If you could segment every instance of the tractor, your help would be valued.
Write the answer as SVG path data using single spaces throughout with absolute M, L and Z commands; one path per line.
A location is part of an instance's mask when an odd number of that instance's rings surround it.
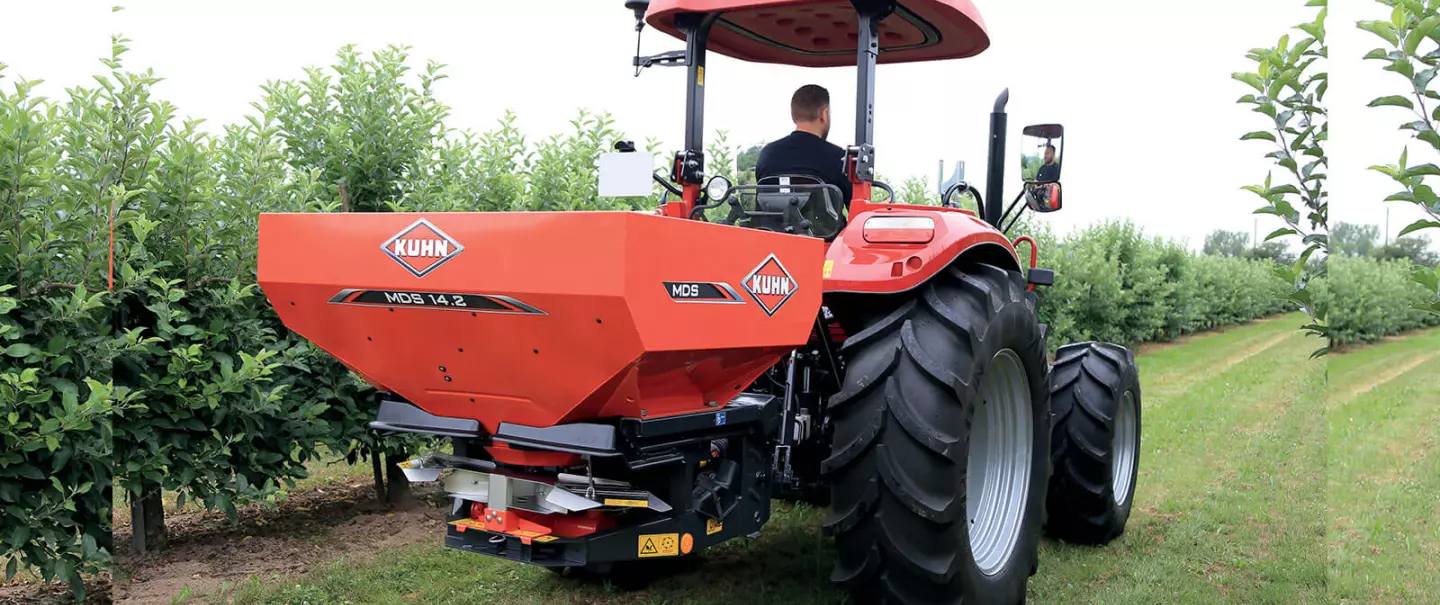
M 1016 603 L 1024 601 L 1042 533 L 1074 543 L 1105 544 L 1123 533 L 1131 508 L 1138 468 L 1141 400 L 1134 354 L 1120 345 L 1088 341 L 1059 347 L 1051 361 L 1034 289 L 1054 284 L 1054 272 L 1038 267 L 1035 240 L 1005 234 L 1023 212 L 1059 211 L 1063 127 L 1048 123 L 1024 128 L 1022 192 L 1005 208 L 1003 196 L 1008 90 L 998 96 L 991 116 L 986 192 L 954 182 L 939 205 L 906 204 L 875 177 L 874 102 L 877 64 L 969 58 L 990 45 L 985 26 L 970 0 L 630 0 L 638 37 L 646 24 L 684 42 L 685 49 L 632 59 L 635 69 L 670 65 L 687 70 L 684 147 L 662 175 L 624 140 L 600 159 L 600 182 L 663 184 L 658 210 L 579 212 L 261 214 L 258 281 L 283 322 L 377 388 L 375 431 L 448 438 L 451 451 L 424 454 L 401 464 L 411 481 L 439 481 L 452 502 L 444 544 L 456 549 L 549 568 L 604 574 L 688 557 L 731 539 L 761 537 L 775 499 L 802 500 L 829 508 L 823 530 L 834 539 L 836 558 L 831 576 L 859 603 Z M 711 51 L 740 60 L 820 68 L 856 66 L 856 132 L 842 159 L 854 195 L 810 175 L 769 176 L 750 186 L 706 176 L 702 137 L 706 58 Z M 1028 263 L 1016 250 L 1029 244 Z

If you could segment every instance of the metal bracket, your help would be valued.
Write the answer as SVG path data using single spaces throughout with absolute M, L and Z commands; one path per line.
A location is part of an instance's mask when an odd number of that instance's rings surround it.
M 650 56 L 637 56 L 633 58 L 633 65 L 641 69 L 658 65 L 661 66 L 686 66 L 686 51 L 682 50 L 670 51 Z
M 853 166 L 854 178 L 859 181 L 864 182 L 874 181 L 875 173 L 875 149 L 873 145 L 864 144 L 856 146 L 849 146 L 846 150 L 846 158 L 847 168 Z
M 704 155 L 702 151 L 686 150 L 676 153 L 672 173 L 672 180 L 679 183 L 704 184 Z

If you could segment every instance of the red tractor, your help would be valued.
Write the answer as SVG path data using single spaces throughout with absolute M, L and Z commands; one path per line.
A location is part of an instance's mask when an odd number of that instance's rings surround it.
M 688 69 L 685 147 L 662 182 L 675 196 L 654 212 L 267 214 L 260 218 L 259 282 L 286 325 L 339 359 L 380 391 L 374 430 L 451 437 L 453 454 L 428 454 L 406 464 L 411 479 L 442 482 L 453 501 L 446 546 L 555 569 L 605 570 L 689 555 L 736 537 L 758 537 L 769 518 L 772 496 L 827 504 L 838 557 L 831 577 L 864 603 L 1015 603 L 1023 601 L 1042 532 L 1073 542 L 1102 545 L 1121 534 L 1130 512 L 1138 465 L 1141 401 L 1134 355 L 1119 345 L 1086 342 L 1061 347 L 1051 366 L 1033 287 L 1053 283 L 1052 272 L 1022 261 L 1001 225 L 1017 207 L 1046 213 L 1060 208 L 1058 125 L 1027 127 L 1022 193 L 1002 212 L 1007 91 L 997 100 L 991 123 L 987 195 L 958 183 L 943 206 L 905 205 L 874 178 L 873 107 L 876 64 L 972 57 L 990 44 L 980 16 L 968 0 L 630 0 L 638 20 L 685 41 L 685 50 L 634 59 L 636 67 L 675 65 Z M 798 174 L 741 186 L 703 177 L 702 125 L 706 56 L 709 50 L 741 60 L 815 67 L 857 65 L 856 133 L 844 159 L 854 198 L 840 201 L 836 185 Z M 962 192 L 977 200 L 975 211 L 957 207 Z

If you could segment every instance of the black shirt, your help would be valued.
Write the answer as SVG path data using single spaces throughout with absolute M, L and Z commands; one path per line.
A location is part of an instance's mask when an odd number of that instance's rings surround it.
M 1042 164 L 1038 171 L 1036 178 L 1040 183 L 1051 182 L 1058 180 L 1058 164 L 1052 163 L 1047 164 Z
M 844 169 L 844 150 L 840 147 L 830 143 L 818 136 L 804 131 L 796 131 L 783 138 L 772 142 L 762 148 L 756 166 L 756 179 L 785 175 L 803 175 L 816 177 L 828 184 L 836 185 L 843 193 L 843 204 L 847 208 L 852 195 L 852 186 Z

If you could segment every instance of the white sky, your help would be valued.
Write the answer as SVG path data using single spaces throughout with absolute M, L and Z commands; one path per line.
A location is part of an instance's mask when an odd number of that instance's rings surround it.
M 1007 198 L 1015 194 L 1019 131 L 1024 124 L 1056 121 L 1067 127 L 1066 209 L 1043 218 L 1061 231 L 1106 218 L 1130 217 L 1151 234 L 1188 239 L 1195 248 L 1215 228 L 1252 231 L 1257 198 L 1239 187 L 1261 181 L 1269 167 L 1264 142 L 1240 142 L 1240 134 L 1267 126 L 1267 119 L 1233 102 L 1249 88 L 1229 76 L 1248 67 L 1245 51 L 1272 43 L 1292 26 L 1313 18 L 1302 0 L 1212 0 L 1204 5 L 1154 0 L 976 0 L 992 37 L 991 49 L 971 60 L 881 66 L 878 75 L 876 134 L 879 169 L 895 185 L 911 174 L 935 179 L 938 159 L 967 161 L 967 176 L 983 190 L 988 113 L 1000 89 L 1011 88 Z M 514 109 L 531 140 L 565 130 L 578 107 L 609 111 L 631 139 L 661 138 L 672 152 L 682 142 L 684 70 L 658 67 L 632 78 L 633 19 L 620 0 L 408 0 L 253 0 L 221 3 L 190 0 L 0 0 L 0 12 L 10 23 L 0 29 L 0 62 L 10 64 L 6 77 L 46 78 L 42 93 L 59 97 L 65 87 L 91 84 L 114 32 L 131 37 L 128 69 L 152 68 L 165 79 L 154 94 L 177 105 L 181 116 L 204 117 L 212 129 L 242 119 L 266 80 L 300 78 L 306 66 L 328 66 L 340 45 L 353 42 L 366 52 L 391 43 L 409 44 L 417 71 L 430 58 L 450 65 L 437 93 L 453 110 L 448 126 L 487 130 L 506 109 Z M 1332 167 L 1336 219 L 1380 224 L 1389 188 L 1383 176 L 1363 174 L 1369 164 L 1395 161 L 1405 136 L 1393 132 L 1403 112 L 1365 109 L 1363 103 L 1402 84 L 1398 77 L 1357 61 L 1334 65 Z M 843 146 L 853 139 L 854 68 L 811 69 L 743 63 L 712 54 L 707 71 L 706 132 L 727 128 L 735 144 L 757 143 L 789 133 L 788 98 L 798 84 L 817 83 L 831 89 L 834 125 L 830 140 Z M 1357 0 L 1331 14 L 1332 55 L 1357 57 L 1373 46 L 1349 25 L 1371 7 Z M 647 27 L 643 53 L 682 48 L 681 43 Z M 1261 236 L 1281 225 L 1270 217 L 1260 216 Z M 1353 79 L 1369 92 L 1342 93 Z

